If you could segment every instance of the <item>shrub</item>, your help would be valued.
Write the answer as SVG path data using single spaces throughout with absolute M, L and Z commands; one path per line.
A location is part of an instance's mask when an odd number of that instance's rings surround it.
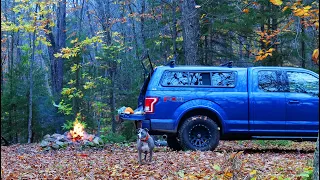
M 109 132 L 109 133 L 100 136 L 104 143 L 116 143 L 125 142 L 126 140 L 126 138 L 120 134 L 116 133 Z
M 137 139 L 135 126 L 134 122 L 128 121 L 124 121 L 122 124 L 123 127 L 122 128 L 120 132 L 122 136 L 123 135 L 127 141 L 131 142 L 136 140 Z
M 291 145 L 292 143 L 292 141 L 286 140 L 258 140 L 254 142 L 262 146 L 282 146 L 286 147 Z

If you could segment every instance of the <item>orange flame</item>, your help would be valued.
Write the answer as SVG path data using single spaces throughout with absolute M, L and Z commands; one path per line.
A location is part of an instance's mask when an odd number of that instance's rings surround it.
M 80 123 L 77 121 L 75 121 L 74 124 L 73 130 L 70 130 L 70 133 L 73 139 L 82 139 L 84 135 L 84 126 Z

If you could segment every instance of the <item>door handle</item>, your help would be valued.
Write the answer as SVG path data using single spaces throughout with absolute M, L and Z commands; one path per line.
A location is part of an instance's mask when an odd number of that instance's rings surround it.
M 297 100 L 291 100 L 287 103 L 292 104 L 298 104 L 301 103 Z

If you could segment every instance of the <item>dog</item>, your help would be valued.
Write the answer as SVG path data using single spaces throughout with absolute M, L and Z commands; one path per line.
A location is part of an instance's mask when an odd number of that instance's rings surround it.
M 146 128 L 144 129 L 141 128 L 137 129 L 138 138 L 137 142 L 138 156 L 138 160 L 139 164 L 142 164 L 141 158 L 141 154 L 144 153 L 145 155 L 144 159 L 146 162 L 147 155 L 149 152 L 149 162 L 153 161 L 152 160 L 153 150 L 155 146 L 153 138 L 148 134 L 148 129 Z

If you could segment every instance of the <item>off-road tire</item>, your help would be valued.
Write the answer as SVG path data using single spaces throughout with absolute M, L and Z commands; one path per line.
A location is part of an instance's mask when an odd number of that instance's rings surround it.
M 175 151 L 179 151 L 183 149 L 182 148 L 179 142 L 178 141 L 176 136 L 167 136 L 167 146 L 173 150 Z
M 213 150 L 217 147 L 220 139 L 220 134 L 218 126 L 213 120 L 206 116 L 198 115 L 197 116 L 193 116 L 187 119 L 183 123 L 179 130 L 178 135 L 179 141 L 180 139 L 180 144 L 183 150 L 198 150 L 202 151 Z

